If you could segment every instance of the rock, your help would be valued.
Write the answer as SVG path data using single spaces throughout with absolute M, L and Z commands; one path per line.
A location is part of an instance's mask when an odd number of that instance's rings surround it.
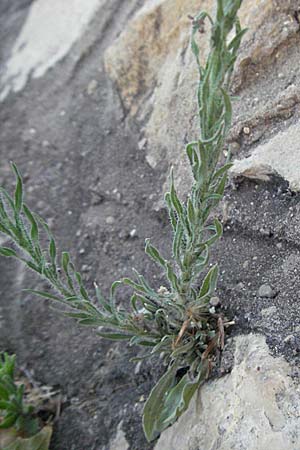
M 248 269 L 249 265 L 249 261 L 247 259 L 243 264 L 243 268 L 246 269 Z
M 175 425 L 163 432 L 154 450 L 193 450 L 197 449 L 232 450 L 239 450 L 243 449 L 252 450 L 300 450 L 300 417 L 299 413 L 300 391 L 299 380 L 293 381 L 290 377 L 293 368 L 282 358 L 275 358 L 270 355 L 265 339 L 262 335 L 239 336 L 235 339 L 234 364 L 231 374 L 225 376 L 220 379 L 211 381 L 202 386 L 198 397 L 193 400 L 188 411 L 183 415 Z
M 300 191 L 300 175 L 298 162 L 300 158 L 300 142 L 298 138 L 300 131 L 300 124 L 296 123 L 284 131 L 279 133 L 268 141 L 268 142 L 258 146 L 253 152 L 251 156 L 235 162 L 233 167 L 230 169 L 230 173 L 235 176 L 241 175 L 251 177 L 246 174 L 256 174 L 256 176 L 253 175 L 252 178 L 267 179 L 271 173 L 277 173 L 289 182 L 290 189 L 294 191 Z
M 90 96 L 92 96 L 95 92 L 98 86 L 97 80 L 93 79 L 89 82 L 89 83 L 87 87 L 87 94 Z
M 110 442 L 109 450 L 127 450 L 129 449 L 129 445 L 126 439 L 125 433 L 123 432 L 122 427 L 122 422 L 120 422 L 117 429 L 117 433 L 115 437 L 111 443 Z
M 269 298 L 274 298 L 276 295 L 276 291 L 273 290 L 272 287 L 266 284 L 262 284 L 264 285 L 261 285 L 258 291 L 258 296 L 264 298 L 264 297 Z
M 137 231 L 136 229 L 132 229 L 129 234 L 129 237 L 132 238 L 132 239 L 137 237 Z
M 229 173 L 231 179 L 242 177 L 252 179 L 254 180 L 269 181 L 271 175 L 276 174 L 270 165 L 264 164 L 250 164 L 249 159 L 251 158 L 247 158 L 243 160 L 236 160 L 230 170 Z
M 114 217 L 110 216 L 109 215 L 106 219 L 106 223 L 110 225 L 114 223 L 115 221 Z
M 145 147 L 147 143 L 147 140 L 148 139 L 144 138 L 142 139 L 138 142 L 138 146 L 139 150 L 143 150 Z
M 46 71 L 67 55 L 71 47 L 82 34 L 103 0 L 91 0 L 87 3 L 76 0 L 70 0 L 67 4 L 58 0 L 52 0 L 50 4 L 47 0 L 39 0 L 38 2 L 34 2 L 12 50 L 12 53 L 1 79 L 2 84 L 5 86 L 0 95 L 0 100 L 3 100 L 11 90 L 16 92 L 22 90 L 30 76 L 37 78 L 44 75 Z
M 221 303 L 219 297 L 213 297 L 209 300 L 211 301 L 209 302 L 212 307 L 218 307 L 220 304 Z

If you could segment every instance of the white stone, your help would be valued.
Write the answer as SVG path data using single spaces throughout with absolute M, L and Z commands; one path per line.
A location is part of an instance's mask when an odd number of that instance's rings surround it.
M 129 449 L 129 445 L 126 439 L 125 434 L 122 429 L 122 422 L 120 422 L 118 426 L 117 433 L 110 445 L 109 450 L 127 450 Z
M 50 68 L 67 55 L 73 44 L 81 37 L 89 23 L 100 6 L 104 4 L 106 0 L 37 0 L 33 2 L 26 20 L 12 49 L 10 58 L 8 61 L 1 79 L 0 100 L 4 99 L 10 91 L 16 92 L 23 89 L 30 76 L 34 78 L 42 77 L 46 72 Z
M 229 170 L 233 177 L 241 175 L 247 177 L 264 179 L 263 176 L 267 178 L 272 173 L 277 173 L 289 182 L 291 190 L 296 191 L 300 191 L 300 142 L 299 138 L 300 132 L 300 123 L 296 123 L 284 131 L 279 133 L 266 143 L 260 145 L 255 149 L 250 157 L 235 161 L 233 167 Z

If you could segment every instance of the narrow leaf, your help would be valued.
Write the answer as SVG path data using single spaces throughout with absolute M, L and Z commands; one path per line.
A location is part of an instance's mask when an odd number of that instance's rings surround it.
M 8 257 L 18 257 L 17 253 L 13 250 L 9 248 L 5 247 L 0 247 L 0 255 Z
M 145 250 L 146 254 L 151 257 L 154 261 L 160 265 L 160 266 L 165 267 L 166 263 L 166 260 L 162 257 L 157 249 L 151 244 L 149 239 L 146 239 L 145 241 L 146 245 L 145 246 Z
M 15 192 L 15 210 L 17 213 L 18 214 L 20 213 L 22 209 L 23 199 L 23 186 L 22 179 L 16 166 L 13 162 L 12 165 L 12 167 L 17 179 L 17 182 Z
M 150 442 L 160 435 L 161 429 L 160 425 L 158 422 L 158 418 L 164 407 L 164 401 L 166 395 L 174 385 L 177 368 L 174 363 L 161 378 L 152 390 L 145 404 L 143 412 L 143 427 L 146 439 Z

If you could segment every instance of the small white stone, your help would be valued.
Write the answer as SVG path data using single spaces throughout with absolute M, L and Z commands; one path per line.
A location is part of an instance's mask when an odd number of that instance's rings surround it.
M 90 81 L 87 87 L 87 93 L 88 95 L 92 95 L 96 90 L 98 85 L 97 81 L 94 79 Z
M 137 230 L 136 229 L 132 229 L 129 234 L 130 237 L 133 238 L 137 236 Z
M 109 215 L 106 219 L 106 223 L 110 225 L 114 223 L 115 221 L 114 217 L 110 216 Z
M 143 150 L 145 147 L 147 143 L 147 139 L 145 138 L 144 138 L 140 140 L 138 144 L 138 146 L 139 150 Z

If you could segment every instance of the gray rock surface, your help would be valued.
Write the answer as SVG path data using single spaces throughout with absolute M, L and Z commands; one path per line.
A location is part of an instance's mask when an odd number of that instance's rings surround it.
M 300 143 L 299 139 L 300 127 L 300 123 L 293 124 L 286 130 L 279 133 L 273 137 L 267 142 L 258 146 L 250 156 L 241 160 L 236 161 L 231 169 L 231 175 L 235 177 L 242 176 L 258 179 L 268 179 L 271 174 L 278 174 L 288 181 L 291 190 L 296 191 L 300 191 L 300 167 L 299 163 L 300 157 Z

